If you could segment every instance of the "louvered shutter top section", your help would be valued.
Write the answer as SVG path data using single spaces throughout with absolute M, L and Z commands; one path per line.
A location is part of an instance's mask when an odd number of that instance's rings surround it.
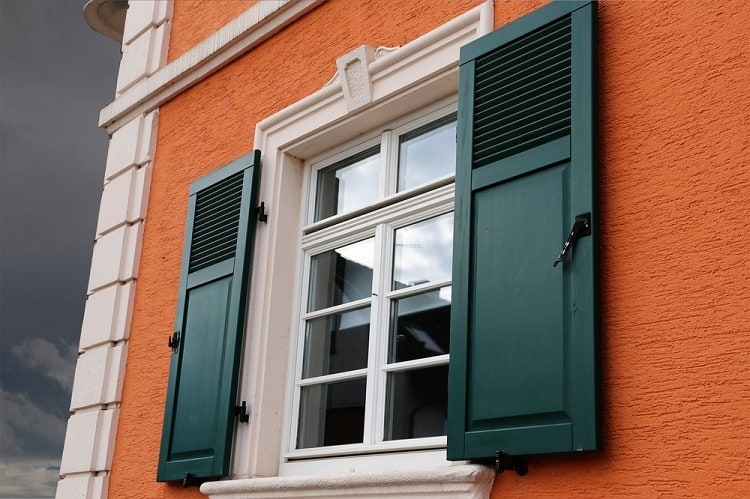
M 243 172 L 239 172 L 212 186 L 199 192 L 197 196 L 190 254 L 189 272 L 191 273 L 227 259 L 233 258 L 236 250 L 241 206 L 243 182 Z
M 550 141 L 570 134 L 571 111 L 571 21 L 569 16 L 551 23 L 476 59 L 474 106 L 474 140 L 472 154 L 472 167 L 477 168 Z

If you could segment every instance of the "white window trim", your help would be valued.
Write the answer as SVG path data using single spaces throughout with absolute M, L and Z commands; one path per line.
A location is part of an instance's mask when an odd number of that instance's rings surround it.
M 395 184 L 399 136 L 456 113 L 455 97 L 451 97 L 413 115 L 404 117 L 386 127 L 385 131 L 374 131 L 375 139 L 359 137 L 354 144 L 345 144 L 321 157 L 306 162 L 304 183 L 307 195 L 302 202 L 307 208 L 303 222 L 314 220 L 316 181 L 318 171 L 359 152 L 380 144 L 381 172 L 379 199 L 363 208 L 302 227 L 302 240 L 299 260 L 303 262 L 301 296 L 308 288 L 312 249 L 317 254 L 370 238 L 374 239 L 376 270 L 373 276 L 373 286 L 381 289 L 378 298 L 370 297 L 314 312 L 304 312 L 304 301 L 295 304 L 295 331 L 291 355 L 290 374 L 286 388 L 287 394 L 280 475 L 351 469 L 351 455 L 410 450 L 409 454 L 392 454 L 377 467 L 392 468 L 408 465 L 415 450 L 446 447 L 445 435 L 403 440 L 384 440 L 381 416 L 385 413 L 385 372 L 394 372 L 417 367 L 425 368 L 447 364 L 448 354 L 396 363 L 387 362 L 383 308 L 392 300 L 451 286 L 451 278 L 443 279 L 399 290 L 391 290 L 387 282 L 391 280 L 392 254 L 383 255 L 384 248 L 392 246 L 393 230 L 453 212 L 454 185 L 452 173 L 414 188 L 397 193 Z M 337 446 L 296 449 L 300 399 L 301 393 L 294 387 L 361 378 L 366 372 L 368 404 L 364 427 L 364 442 Z M 380 331 L 370 335 L 369 355 L 378 357 L 376 362 L 372 356 L 366 368 L 305 380 L 297 380 L 302 370 L 305 321 L 317 316 L 328 316 L 332 313 L 358 309 L 364 305 L 371 308 L 371 331 Z M 448 465 L 442 450 L 432 454 L 431 464 Z M 300 460 L 304 458 L 350 456 L 346 459 Z M 391 185 L 387 186 L 385 171 L 389 170 Z M 324 223 L 335 218 L 336 224 Z
M 268 223 L 259 225 L 256 235 L 245 347 L 240 385 L 240 397 L 248 402 L 251 414 L 250 425 L 239 425 L 235 437 L 232 477 L 270 477 L 261 479 L 208 482 L 200 490 L 215 497 L 289 497 L 364 497 L 387 490 L 395 497 L 408 497 L 428 491 L 435 497 L 448 482 L 473 483 L 462 493 L 450 491 L 446 497 L 487 497 L 494 473 L 485 473 L 485 467 L 448 463 L 438 454 L 441 466 L 436 466 L 428 459 L 410 463 L 418 468 L 402 471 L 364 471 L 373 460 L 369 457 L 345 457 L 346 471 L 358 471 L 324 479 L 314 474 L 303 477 L 278 477 L 281 458 L 287 380 L 291 333 L 295 328 L 292 311 L 298 301 L 298 267 L 302 216 L 308 206 L 303 202 L 304 161 L 400 118 L 457 94 L 459 48 L 489 31 L 493 25 L 492 0 L 487 1 L 404 46 L 366 64 L 371 83 L 370 102 L 350 112 L 340 82 L 331 84 L 257 124 L 254 144 L 263 154 L 259 200 L 265 202 L 269 215 Z M 273 495 L 262 495 L 258 487 L 266 487 Z

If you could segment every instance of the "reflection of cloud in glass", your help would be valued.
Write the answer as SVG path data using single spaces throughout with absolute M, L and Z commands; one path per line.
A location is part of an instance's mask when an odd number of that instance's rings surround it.
M 353 262 L 368 268 L 372 270 L 374 257 L 374 239 L 371 238 L 366 240 L 355 243 L 336 249 L 335 251 L 339 256 L 345 260 Z
M 451 278 L 453 221 L 453 213 L 443 215 L 396 230 L 396 235 L 394 255 L 393 288 L 396 289 L 439 280 Z
M 336 176 L 339 181 L 338 200 L 337 213 L 347 212 L 371 203 L 377 200 L 378 174 L 378 169 L 379 157 L 375 156 L 366 159 L 342 169 L 336 172 Z
M 400 151 L 398 185 L 398 191 L 409 189 L 426 183 L 437 178 L 453 173 L 455 169 L 456 147 L 456 123 L 452 122 L 412 138 L 407 137 L 400 145 Z
M 310 294 L 308 298 L 308 311 L 317 310 L 345 303 L 370 296 L 372 289 L 372 271 L 374 256 L 374 238 L 359 242 L 313 256 L 311 261 L 310 282 Z
M 367 150 L 368 157 L 362 159 L 350 158 L 319 172 L 316 199 L 316 221 L 341 213 L 348 212 L 367 205 L 376 201 L 378 195 L 379 153 Z

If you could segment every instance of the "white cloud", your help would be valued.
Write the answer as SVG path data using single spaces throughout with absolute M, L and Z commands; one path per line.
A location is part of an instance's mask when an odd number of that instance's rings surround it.
M 43 458 L 24 458 L 11 461 L 0 461 L 0 497 L 8 498 L 17 497 L 54 497 L 59 474 L 59 461 Z
M 28 369 L 37 370 L 45 376 L 57 382 L 62 388 L 68 392 L 72 390 L 73 377 L 75 368 L 76 350 L 75 345 L 63 344 L 61 351 L 54 343 L 39 338 L 26 340 L 19 344 L 11 347 L 12 354 Z
M 3 416 L 0 422 L 0 433 L 3 439 L 3 455 L 8 455 L 13 453 L 12 451 L 20 452 L 24 450 L 21 443 L 25 439 L 19 438 L 19 434 L 24 434 L 54 445 L 54 448 L 59 448 L 64 439 L 66 425 L 66 421 L 57 417 L 50 411 L 42 409 L 33 403 L 25 394 L 13 393 L 0 389 L 0 404 L 3 409 Z

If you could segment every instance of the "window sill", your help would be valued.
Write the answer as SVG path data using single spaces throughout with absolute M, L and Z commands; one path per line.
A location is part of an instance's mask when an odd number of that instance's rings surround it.
M 346 473 L 340 474 L 257 478 L 209 482 L 202 485 L 200 491 L 211 498 L 228 499 L 252 497 L 254 498 L 295 499 L 308 497 L 313 498 L 402 498 L 419 497 L 467 499 L 488 498 L 493 482 L 495 473 L 489 468 L 481 465 L 460 465 L 453 466 L 407 470 Z

